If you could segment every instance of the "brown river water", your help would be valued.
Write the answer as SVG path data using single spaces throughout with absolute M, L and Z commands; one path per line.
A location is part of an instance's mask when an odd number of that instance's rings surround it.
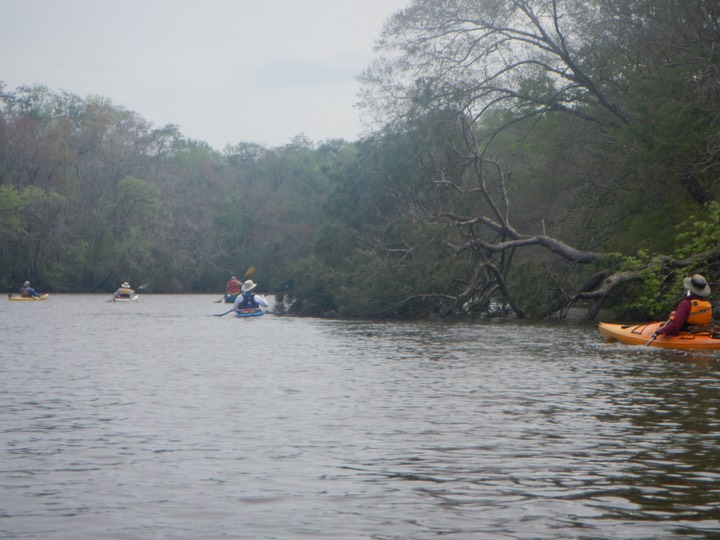
M 101 295 L 51 295 L 47 302 L 0 302 L 0 538 L 75 539 L 553 539 L 691 539 L 720 537 L 720 352 L 689 353 L 604 343 L 592 323 L 340 321 L 267 315 L 253 318 L 215 317 L 229 308 L 213 302 L 219 295 L 144 295 L 134 304 L 113 304 Z

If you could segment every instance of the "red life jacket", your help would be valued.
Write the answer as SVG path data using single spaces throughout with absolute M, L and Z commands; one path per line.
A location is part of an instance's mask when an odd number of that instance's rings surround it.
M 236 280 L 232 280 L 227 283 L 226 288 L 226 293 L 234 295 L 240 294 L 242 285 L 240 281 Z

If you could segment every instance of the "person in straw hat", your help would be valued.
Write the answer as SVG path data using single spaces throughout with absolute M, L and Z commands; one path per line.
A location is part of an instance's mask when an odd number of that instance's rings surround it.
M 135 292 L 127 281 L 122 283 L 120 287 L 113 295 L 112 301 L 118 298 L 130 298 Z
M 712 303 L 708 300 L 711 290 L 705 278 L 698 273 L 683 279 L 683 286 L 687 292 L 676 308 L 671 314 L 669 320 L 657 330 L 655 334 L 670 336 L 676 335 L 692 326 L 706 326 L 710 324 L 712 319 Z
M 252 291 L 258 285 L 251 280 L 248 280 L 243 283 L 241 290 L 241 294 L 238 295 L 233 305 L 233 310 L 254 309 L 258 308 L 261 306 L 268 307 L 268 302 L 263 296 L 252 293 Z

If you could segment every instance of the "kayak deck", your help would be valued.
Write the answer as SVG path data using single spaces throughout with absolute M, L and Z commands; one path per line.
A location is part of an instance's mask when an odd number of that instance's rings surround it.
M 625 344 L 646 346 L 653 337 L 656 330 L 663 322 L 655 322 L 625 325 L 600 322 L 597 328 L 604 339 L 609 342 L 620 342 Z M 682 332 L 675 336 L 667 336 L 661 335 L 652 341 L 649 346 L 663 348 L 697 350 L 720 350 L 720 334 L 703 331 L 695 333 Z
M 134 294 L 128 297 L 117 297 L 112 299 L 111 301 L 114 302 L 133 302 L 138 300 L 139 298 L 139 294 Z
M 261 316 L 265 313 L 259 308 L 247 308 L 241 309 L 236 311 L 235 313 L 237 317 L 250 317 Z
M 10 301 L 43 301 L 49 297 L 49 293 L 45 293 L 37 297 L 25 297 L 18 295 L 7 294 Z

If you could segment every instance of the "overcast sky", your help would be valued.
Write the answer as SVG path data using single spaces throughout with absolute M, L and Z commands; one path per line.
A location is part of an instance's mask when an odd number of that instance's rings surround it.
M 136 112 L 157 127 L 170 123 L 177 125 L 184 136 L 206 142 L 218 150 L 239 142 L 253 142 L 273 146 L 284 145 L 301 132 L 317 143 L 332 138 L 358 139 L 363 133 L 357 94 L 359 87 L 356 78 L 373 58 L 372 46 L 386 20 L 395 12 L 409 4 L 410 0 L 185 0 L 0 0 L 0 79 L 10 91 L 21 85 L 43 84 L 56 91 L 67 91 L 85 98 L 91 94 L 109 98 L 113 104 Z

